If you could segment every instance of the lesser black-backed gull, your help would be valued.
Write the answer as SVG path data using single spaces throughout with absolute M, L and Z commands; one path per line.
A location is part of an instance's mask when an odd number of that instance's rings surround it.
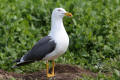
M 69 38 L 63 24 L 63 17 L 66 16 L 72 16 L 72 14 L 67 12 L 67 11 L 62 8 L 55 8 L 52 13 L 51 20 L 51 30 L 48 36 L 45 37 L 41 39 L 35 44 L 31 50 L 29 50 L 27 54 L 23 55 L 24 56 L 19 59 L 15 60 L 16 64 L 14 67 L 22 66 L 23 65 L 36 61 L 42 60 L 46 60 L 47 73 L 47 77 L 53 77 L 55 75 L 54 72 L 54 66 L 55 64 L 54 59 L 55 59 L 64 53 L 65 53 L 68 47 L 69 43 Z M 48 61 L 51 60 L 52 60 L 52 73 L 50 74 L 48 70 L 49 70 Z

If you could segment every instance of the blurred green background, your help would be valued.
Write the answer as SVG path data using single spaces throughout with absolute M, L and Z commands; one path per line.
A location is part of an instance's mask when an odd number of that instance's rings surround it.
M 116 74 L 119 78 L 120 62 L 120 1 L 118 0 L 0 0 L 0 69 L 3 69 L 9 71 L 14 71 L 19 73 L 28 72 L 32 72 L 45 68 L 45 62 L 36 62 L 26 66 L 21 67 L 16 69 L 12 69 L 11 66 L 13 65 L 12 61 L 20 57 L 33 47 L 33 45 L 40 39 L 48 34 L 50 30 L 51 18 L 51 14 L 53 9 L 57 7 L 61 7 L 65 9 L 73 14 L 73 18 L 69 18 L 65 17 L 64 20 L 64 25 L 69 35 L 70 40 L 70 44 L 69 48 L 65 54 L 57 59 L 56 60 L 57 63 L 68 64 L 77 65 L 83 68 L 90 70 L 94 72 L 102 72 L 106 73 L 107 72 L 115 74 L 115 76 L 113 76 L 111 80 L 116 80 Z

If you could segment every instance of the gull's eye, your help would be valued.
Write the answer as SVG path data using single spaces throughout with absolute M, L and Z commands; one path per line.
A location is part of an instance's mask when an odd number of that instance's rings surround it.
M 58 9 L 58 11 L 61 11 L 61 9 Z

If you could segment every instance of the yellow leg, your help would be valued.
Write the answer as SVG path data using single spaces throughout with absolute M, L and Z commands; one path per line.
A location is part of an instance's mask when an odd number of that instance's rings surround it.
M 52 64 L 52 75 L 56 76 L 55 75 L 54 70 L 55 63 L 53 59 Z
M 46 69 L 47 77 L 54 77 L 55 76 L 54 71 L 54 69 L 55 63 L 53 59 L 52 64 L 52 73 L 50 75 L 49 70 L 49 65 L 47 60 L 46 66 L 47 70 Z

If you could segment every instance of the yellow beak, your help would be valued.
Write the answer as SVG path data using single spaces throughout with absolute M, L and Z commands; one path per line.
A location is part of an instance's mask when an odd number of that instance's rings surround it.
M 72 14 L 68 12 L 66 12 L 65 15 L 68 16 L 72 16 Z

